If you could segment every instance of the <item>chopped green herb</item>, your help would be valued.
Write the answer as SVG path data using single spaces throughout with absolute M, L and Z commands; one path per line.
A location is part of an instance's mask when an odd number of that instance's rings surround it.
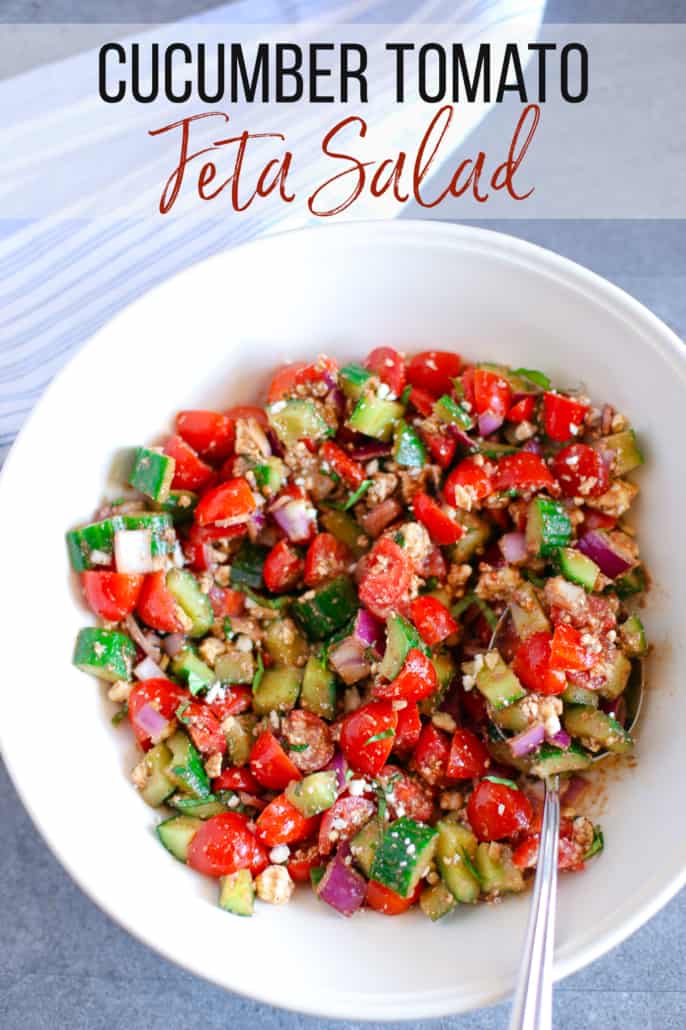
M 395 735 L 395 731 L 391 727 L 385 730 L 373 735 L 365 741 L 364 747 L 376 742 L 396 736 Z
M 430 576 L 426 581 L 424 586 L 422 589 L 422 593 L 429 592 L 438 588 L 439 584 L 438 578 L 434 576 Z
M 524 567 L 521 571 L 522 577 L 540 589 L 542 589 L 545 585 L 545 580 Z
M 231 639 L 234 634 L 232 627 L 231 619 L 229 617 L 225 617 L 223 621 L 223 630 L 225 637 L 227 640 Z
M 268 483 L 271 471 L 270 465 L 255 465 L 252 470 L 258 486 L 263 487 Z
M 128 702 L 125 702 L 121 708 L 113 715 L 111 721 L 114 726 L 118 725 L 127 717 L 129 710 L 128 706 Z
M 517 784 L 513 781 L 509 779 L 496 776 L 492 775 L 488 775 L 483 777 L 483 779 L 498 784 L 504 785 L 512 789 L 516 790 L 520 789 Z
M 354 493 L 350 495 L 350 496 L 341 509 L 347 511 L 356 504 L 372 485 L 372 479 L 368 479 L 363 481 Z
M 583 860 L 586 861 L 603 851 L 604 847 L 604 837 L 603 832 L 600 826 L 596 825 L 594 828 L 594 835 L 592 843 L 587 851 L 583 856 Z
M 394 534 L 393 540 L 400 548 L 404 547 L 405 540 L 404 536 L 400 531 Z
M 318 866 L 310 869 L 310 880 L 312 885 L 315 890 L 325 873 L 325 866 Z
M 550 379 L 543 373 L 537 370 L 533 370 L 524 368 L 519 368 L 514 370 L 514 374 L 524 379 L 546 391 L 550 386 Z
M 252 689 L 253 693 L 257 690 L 262 680 L 264 673 L 264 665 L 261 652 L 257 651 L 257 666 L 252 681 Z
M 474 593 L 468 593 L 459 601 L 455 604 L 451 610 L 454 617 L 458 618 L 463 615 L 466 610 L 474 604 L 478 607 L 491 628 L 494 630 L 498 622 L 498 617 L 489 605 Z
M 299 753 L 305 751 L 309 746 L 306 742 L 301 744 L 289 744 L 287 749 L 291 752 Z
M 185 715 L 186 710 L 190 707 L 190 702 L 185 700 L 180 703 L 175 712 L 175 716 L 178 720 L 180 722 L 186 725 L 190 724 L 189 723 L 189 719 Z
M 465 399 L 464 387 L 462 383 L 461 379 L 456 377 L 452 379 L 453 387 L 453 391 L 459 403 Z
M 400 403 L 404 405 L 408 405 L 410 395 L 412 391 L 412 385 L 407 385 L 402 392 L 400 399 Z

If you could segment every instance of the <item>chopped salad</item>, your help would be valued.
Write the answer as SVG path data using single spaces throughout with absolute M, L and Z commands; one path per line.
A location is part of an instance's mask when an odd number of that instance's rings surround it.
M 347 917 L 365 905 L 391 916 L 416 905 L 433 921 L 465 905 L 524 890 L 537 863 L 544 777 L 562 776 L 561 870 L 578 871 L 603 848 L 602 831 L 582 812 L 593 758 L 631 753 L 632 682 L 648 644 L 636 607 L 647 584 L 634 532 L 624 520 L 639 488 L 627 478 L 644 460 L 625 416 L 575 390 L 559 390 L 538 370 L 465 362 L 454 352 L 430 351 L 408 357 L 382 346 L 360 363 L 340 366 L 326 355 L 277 370 L 263 406 L 242 405 L 223 412 L 182 410 L 164 446 L 139 446 L 132 455 L 126 495 L 102 507 L 93 521 L 66 534 L 70 558 L 98 624 L 79 631 L 73 663 L 109 684 L 109 697 L 121 706 L 112 721 L 129 723 L 142 754 L 131 777 L 144 802 L 164 813 L 156 834 L 172 856 L 220 882 L 219 905 L 233 914 L 252 915 L 255 900 L 286 903 L 298 883 L 310 884 L 321 901 Z

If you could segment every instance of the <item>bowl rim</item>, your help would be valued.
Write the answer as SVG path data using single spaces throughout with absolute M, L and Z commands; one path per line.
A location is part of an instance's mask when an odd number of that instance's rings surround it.
M 2 540 L 4 494 L 21 458 L 23 440 L 53 393 L 57 392 L 87 351 L 106 344 L 114 326 L 133 309 L 150 304 L 157 294 L 173 288 L 178 280 L 209 265 L 233 260 L 238 252 L 288 245 L 291 238 L 316 245 L 368 245 L 371 230 L 374 243 L 396 241 L 402 246 L 451 247 L 468 253 L 479 250 L 565 284 L 640 329 L 662 356 L 686 374 L 686 347 L 676 334 L 662 320 L 624 290 L 589 269 L 546 248 L 499 231 L 474 226 L 418 219 L 366 220 L 286 230 L 253 240 L 195 263 L 147 291 L 97 330 L 60 370 L 39 399 L 14 442 L 0 472 L 0 536 Z M 365 1020 L 405 1020 L 444 1017 L 495 1004 L 508 997 L 512 988 L 505 984 L 460 994 L 453 988 L 416 995 L 395 994 L 392 998 L 352 992 L 309 1003 L 302 996 L 295 1005 L 292 997 L 276 996 L 268 990 L 244 992 L 239 983 L 230 984 L 205 972 L 198 963 L 179 959 L 143 927 L 133 924 L 130 918 L 110 907 L 106 897 L 98 896 L 75 861 L 66 856 L 56 835 L 49 836 L 40 823 L 29 791 L 25 789 L 12 756 L 11 737 L 0 721 L 0 749 L 11 781 L 40 836 L 71 878 L 95 905 L 128 933 L 173 964 L 242 997 L 298 1013 L 325 1018 Z M 554 976 L 556 981 L 571 975 L 617 946 L 655 915 L 686 883 L 686 864 L 651 896 L 639 902 L 631 916 L 572 953 L 555 959 Z

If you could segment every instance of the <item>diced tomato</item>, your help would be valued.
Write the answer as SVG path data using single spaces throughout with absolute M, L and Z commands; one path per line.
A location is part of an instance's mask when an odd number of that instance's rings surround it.
M 384 786 L 390 813 L 392 818 L 404 816 L 422 822 L 426 822 L 430 820 L 434 812 L 433 789 L 418 777 L 409 775 L 398 767 L 391 765 L 386 765 L 377 779 Z
M 454 352 L 438 351 L 433 350 L 419 353 L 412 358 L 407 367 L 407 380 L 412 386 L 426 391 L 437 398 L 443 394 L 450 393 L 453 386 L 452 380 L 459 375 L 462 364 L 461 357 Z
M 464 395 L 464 400 L 474 408 L 475 403 L 474 382 L 475 369 L 474 366 L 466 366 L 460 377 L 460 382 L 462 387 L 462 391 Z
M 174 633 L 183 632 L 184 627 L 176 600 L 166 586 L 166 577 L 163 571 L 150 573 L 146 576 L 137 601 L 136 610 L 141 619 L 151 628 L 166 633 Z
M 372 350 L 365 360 L 365 367 L 378 376 L 381 381 L 385 383 L 396 397 L 400 397 L 404 387 L 406 377 L 404 360 L 397 351 L 389 347 L 380 347 Z
M 406 553 L 393 541 L 387 538 L 382 538 L 377 541 L 369 554 L 363 575 L 359 585 L 359 601 L 374 614 L 381 618 L 385 618 L 407 593 L 411 582 L 412 572 Z
M 177 709 L 183 700 L 188 700 L 189 696 L 180 686 L 165 678 L 153 678 L 134 684 L 131 690 L 128 701 L 128 713 L 132 728 L 139 744 L 144 745 L 149 745 L 151 741 L 149 733 L 138 724 L 137 717 L 144 705 L 149 704 L 159 712 L 163 717 L 169 721 L 175 717 Z
M 87 603 L 96 614 L 106 621 L 117 622 L 123 619 L 134 610 L 144 582 L 144 575 L 120 573 L 108 571 L 83 571 L 81 575 L 81 583 Z
M 214 877 L 227 875 L 247 867 L 256 876 L 269 864 L 265 850 L 248 827 L 246 817 L 239 813 L 225 812 L 205 820 L 192 839 L 188 848 L 187 864 L 199 872 Z
M 446 606 L 437 599 L 428 595 L 417 597 L 411 604 L 411 618 L 422 638 L 429 646 L 433 646 L 457 631 L 458 625 Z
M 194 571 L 201 572 L 208 570 L 212 563 L 211 545 L 218 540 L 227 540 L 247 534 L 247 523 L 227 526 L 216 525 L 200 526 L 194 523 L 189 530 L 187 538 L 182 542 L 182 546 L 187 565 Z
M 403 897 L 378 881 L 370 880 L 367 886 L 366 902 L 369 907 L 382 914 L 393 916 L 401 914 L 409 909 L 417 900 L 423 886 L 421 880 L 411 896 L 407 898 Z
M 294 851 L 289 858 L 287 864 L 287 868 L 292 880 L 297 883 L 306 883 L 310 881 L 310 874 L 311 870 L 321 864 L 321 860 L 319 850 L 316 843 L 302 845 Z
M 434 786 L 442 785 L 445 780 L 447 765 L 450 753 L 450 739 L 447 734 L 440 730 L 431 723 L 427 723 L 423 726 L 420 737 L 412 758 L 411 765 L 423 778 L 428 783 Z
M 249 485 L 243 477 L 237 477 L 226 481 L 205 493 L 198 503 L 195 513 L 195 520 L 198 526 L 205 527 L 217 522 L 226 522 L 237 523 L 244 520 L 255 510 L 256 502 Z
M 356 771 L 374 776 L 384 767 L 392 748 L 394 735 L 399 717 L 388 699 L 369 703 L 348 714 L 341 723 L 340 746 L 349 765 Z
M 464 458 L 452 471 L 446 479 L 443 490 L 444 496 L 449 504 L 455 507 L 465 507 L 458 502 L 457 489 L 459 487 L 467 491 L 473 503 L 483 500 L 493 493 L 494 488 L 491 476 L 491 471 L 493 467 L 480 456 L 475 455 Z
M 260 784 L 267 789 L 276 790 L 283 790 L 293 779 L 298 780 L 302 778 L 301 773 L 288 756 L 274 735 L 268 731 L 264 731 L 257 739 L 252 749 L 249 762 L 251 771 Z
M 349 840 L 375 813 L 375 805 L 369 798 L 354 796 L 344 796 L 337 799 L 333 806 L 324 813 L 320 825 L 318 841 L 318 847 L 321 855 L 329 855 L 339 843 Z
M 573 443 L 559 451 L 552 462 L 551 467 L 553 473 L 558 480 L 563 494 L 570 497 L 580 496 L 595 497 L 605 493 L 609 486 L 610 478 L 608 468 L 599 453 L 587 444 Z
M 206 703 L 220 722 L 229 716 L 239 714 L 248 711 L 252 705 L 252 691 L 250 686 L 238 684 L 224 687 L 224 699 Z
M 453 734 L 446 771 L 446 778 L 460 780 L 480 777 L 485 774 L 490 764 L 490 757 L 487 749 L 480 739 L 470 730 L 459 728 Z
M 550 666 L 552 670 L 575 671 L 591 668 L 596 662 L 598 656 L 590 653 L 582 643 L 582 635 L 579 630 L 566 623 L 558 623 L 555 627 L 551 644 L 550 655 Z
M 433 542 L 441 546 L 456 543 L 464 533 L 462 526 L 449 517 L 429 495 L 420 491 L 414 495 L 412 503 L 415 516 L 426 528 Z
M 220 618 L 227 616 L 239 616 L 244 612 L 245 596 L 242 592 L 228 588 L 224 588 L 214 585 L 210 588 L 209 595 L 215 617 Z
M 506 417 L 507 421 L 518 423 L 525 421 L 531 421 L 534 415 L 535 405 L 536 401 L 534 395 L 527 395 L 512 405 L 509 410 Z
M 481 841 L 494 841 L 510 838 L 520 833 L 526 832 L 530 825 L 533 813 L 531 803 L 523 792 L 503 784 L 483 779 L 469 798 L 467 809 L 468 818 L 473 831 Z
M 181 436 L 175 435 L 168 439 L 164 448 L 164 454 L 175 459 L 175 469 L 171 487 L 176 490 L 198 490 L 207 486 L 216 478 L 213 470 L 208 464 L 201 460 L 193 448 L 189 446 Z
M 544 430 L 549 438 L 557 442 L 565 442 L 572 438 L 583 424 L 589 409 L 588 405 L 582 404 L 571 398 L 563 395 L 549 392 L 543 394 L 543 406 L 542 410 Z
M 454 459 L 457 448 L 457 442 L 456 438 L 445 433 L 439 433 L 429 432 L 422 430 L 421 435 L 433 459 L 440 467 L 445 469 L 449 467 Z
M 239 791 L 243 791 L 251 794 L 258 795 L 261 793 L 261 786 L 248 768 L 235 766 L 223 770 L 219 776 L 212 779 L 212 788 L 213 794 L 220 790 Z
M 220 722 L 209 706 L 195 702 L 191 702 L 183 709 L 182 720 L 195 746 L 204 755 L 226 752 L 226 738 L 220 727 Z
M 469 720 L 478 726 L 482 725 L 488 721 L 488 709 L 484 696 L 477 690 L 461 691 L 459 697 L 461 709 Z
M 268 419 L 265 410 L 261 407 L 250 405 L 236 405 L 229 409 L 225 412 L 226 416 L 234 422 L 239 419 L 244 419 L 253 418 L 264 428 L 268 428 Z
M 289 801 L 285 794 L 281 794 L 268 804 L 260 814 L 256 822 L 256 832 L 259 839 L 269 847 L 296 842 L 308 839 L 317 831 L 319 824 L 319 817 L 306 817 Z
M 304 574 L 304 584 L 309 587 L 316 587 L 340 575 L 345 571 L 350 560 L 350 555 L 347 546 L 327 531 L 316 535 L 309 546 L 305 559 Z
M 584 518 L 582 525 L 579 530 L 579 535 L 598 529 L 614 529 L 617 522 L 616 518 L 599 510 L 590 508 L 582 508 Z
M 409 403 L 413 405 L 420 414 L 426 418 L 430 417 L 433 411 L 433 407 L 435 402 L 435 397 L 430 393 L 420 388 L 414 387 L 410 390 L 409 397 Z
M 415 748 L 420 736 L 422 725 L 418 707 L 416 703 L 408 703 L 405 707 L 397 711 L 398 720 L 392 747 L 393 752 L 402 755 L 407 755 Z
M 551 645 L 552 637 L 549 632 L 544 630 L 533 634 L 522 641 L 517 650 L 511 667 L 525 688 L 530 690 L 548 695 L 555 695 L 563 692 L 566 686 L 565 674 L 551 668 Z
M 272 379 L 268 394 L 268 403 L 273 403 L 282 399 L 295 391 L 297 386 L 336 376 L 338 369 L 337 363 L 331 358 L 320 355 L 314 363 L 296 362 L 285 366 L 278 370 Z
M 323 444 L 320 450 L 320 456 L 341 478 L 351 488 L 356 489 L 360 486 L 366 477 L 365 471 L 362 465 L 351 457 L 341 448 L 337 444 L 327 440 Z
M 499 461 L 494 476 L 494 483 L 496 491 L 504 491 L 512 489 L 526 490 L 536 490 L 554 487 L 554 480 L 542 457 L 530 452 L 522 451 L 515 454 L 503 456 Z
M 227 415 L 210 411 L 198 410 L 186 410 L 178 413 L 176 419 L 176 431 L 200 456 L 223 460 L 233 453 L 235 437 L 235 424 Z
M 284 592 L 294 588 L 302 576 L 304 565 L 303 561 L 286 540 L 282 539 L 273 547 L 267 556 L 263 568 L 263 578 L 268 589 L 274 593 Z
M 405 700 L 409 702 L 417 702 L 433 694 L 438 688 L 438 681 L 436 671 L 431 661 L 423 652 L 416 648 L 410 648 L 401 670 L 397 677 L 390 683 L 377 683 L 372 690 L 375 697 L 394 700 Z
M 414 567 L 421 577 L 425 579 L 434 578 L 440 581 L 445 580 L 447 573 L 447 565 L 442 553 L 438 547 L 434 546 L 431 551 L 418 562 L 414 562 Z
M 478 414 L 490 413 L 496 416 L 505 417 L 511 405 L 512 391 L 509 383 L 502 375 L 486 369 L 476 368 L 474 372 L 473 384 L 474 388 L 474 406 Z
M 512 861 L 519 869 L 529 869 L 537 867 L 540 840 L 540 832 L 527 837 L 513 850 Z M 558 869 L 569 871 L 582 871 L 584 867 L 583 856 L 579 845 L 565 836 L 561 836 L 558 849 Z

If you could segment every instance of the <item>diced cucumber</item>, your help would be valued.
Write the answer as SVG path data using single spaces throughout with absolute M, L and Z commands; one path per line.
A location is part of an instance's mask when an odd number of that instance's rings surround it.
M 598 691 L 601 696 L 610 700 L 614 700 L 622 694 L 627 686 L 631 672 L 631 662 L 622 651 L 617 650 L 609 667 L 607 677 Z
M 189 632 L 189 636 L 194 637 L 204 636 L 210 628 L 214 620 L 214 615 L 211 603 L 208 595 L 202 592 L 196 578 L 189 570 L 174 568 L 167 573 L 166 580 L 167 588 L 181 608 L 192 621 L 192 626 Z
M 267 649 L 273 660 L 275 665 L 292 666 L 302 664 L 308 653 L 308 647 L 307 643 L 296 627 L 291 619 L 274 619 L 266 625 L 264 641 Z
M 252 712 L 230 717 L 221 724 L 227 743 L 227 756 L 232 766 L 243 766 L 248 763 L 251 751 L 255 742 L 254 729 L 258 718 Z
M 354 401 L 358 399 L 365 385 L 371 377 L 370 371 L 359 364 L 352 363 L 342 367 L 339 371 L 338 376 L 338 383 L 346 396 Z
M 143 447 L 138 447 L 135 452 L 128 482 L 133 488 L 146 495 L 159 504 L 163 504 L 168 497 L 175 470 L 175 460 L 159 450 Z
M 613 584 L 608 590 L 614 592 L 621 598 L 643 592 L 646 588 L 646 579 L 644 569 L 639 565 L 632 569 L 624 575 L 616 579 Z
M 544 744 L 534 756 L 530 770 L 532 775 L 542 778 L 568 772 L 581 771 L 588 768 L 591 762 L 591 756 L 578 745 L 573 742 L 568 749 L 561 749 L 552 745 Z
M 142 797 L 146 803 L 152 807 L 158 807 L 174 792 L 175 787 L 166 774 L 167 769 L 172 759 L 172 754 L 166 744 L 162 742 L 154 746 L 145 754 L 144 759 L 147 775 L 145 786 L 140 791 Z
M 548 376 L 537 370 L 522 368 L 518 368 L 508 373 L 507 376 L 514 390 L 518 392 L 532 392 L 537 393 L 541 390 L 547 390 L 551 387 L 551 382 Z
M 104 520 L 67 532 L 66 537 L 72 567 L 78 572 L 102 566 L 104 557 L 107 563 L 112 560 L 115 531 L 134 530 L 149 529 L 151 534 L 151 553 L 153 558 L 165 556 L 173 550 L 175 539 L 171 515 L 161 512 L 142 512 L 138 514 L 112 516 Z
M 448 395 L 444 395 L 434 404 L 433 413 L 438 420 L 447 424 L 457 425 L 461 429 L 466 431 L 470 429 L 474 424 L 473 420 L 466 410 L 451 397 Z
M 399 465 L 407 467 L 422 467 L 427 462 L 427 454 L 425 446 L 414 428 L 403 421 L 396 427 L 393 450 L 394 461 Z
M 381 825 L 378 819 L 373 817 L 366 823 L 350 841 L 350 849 L 356 864 L 368 879 L 369 878 L 377 848 L 382 834 Z
M 627 753 L 633 750 L 633 740 L 620 724 L 610 716 L 598 709 L 580 705 L 578 706 L 566 706 L 562 718 L 564 727 L 571 736 L 577 738 L 592 750 L 603 748 L 616 753 Z
M 315 772 L 298 781 L 292 781 L 286 789 L 286 796 L 292 805 L 306 817 L 312 817 L 331 808 L 336 800 L 338 791 L 338 775 L 334 770 Z
M 300 703 L 302 708 L 325 719 L 333 720 L 336 710 L 336 677 L 328 668 L 325 661 L 319 656 L 311 655 L 305 667 L 300 698 Z
M 629 429 L 603 438 L 599 442 L 599 449 L 603 452 L 609 451 L 614 453 L 613 474 L 619 477 L 623 476 L 643 464 L 644 459 L 637 442 L 636 435 L 633 429 Z
M 220 889 L 219 906 L 226 911 L 239 916 L 252 916 L 254 911 L 254 899 L 255 895 L 252 875 L 249 869 L 244 868 L 220 878 Z
M 317 589 L 306 593 L 293 604 L 292 616 L 310 640 L 320 640 L 330 636 L 348 622 L 357 611 L 358 605 L 356 593 L 351 580 L 345 576 L 337 578 Z
M 512 863 L 512 853 L 510 848 L 502 844 L 490 843 L 480 843 L 477 848 L 475 864 L 480 878 L 482 890 L 487 894 L 497 893 L 520 892 L 524 890 L 525 884 L 521 870 Z
M 510 604 L 510 613 L 518 636 L 522 641 L 535 633 L 550 630 L 550 625 L 536 594 L 532 583 L 524 582 L 517 592 L 517 601 Z
M 512 750 L 506 740 L 501 739 L 501 731 L 496 729 L 497 737 L 489 739 L 487 744 L 488 750 L 491 756 L 497 764 L 502 765 L 509 766 L 521 772 L 530 773 L 532 762 L 531 756 L 515 757 L 512 752 Z
M 253 690 L 253 709 L 257 715 L 265 715 L 272 711 L 288 711 L 294 707 L 298 698 L 302 676 L 302 670 L 297 668 L 275 667 L 265 670 L 259 685 Z
M 316 441 L 332 435 L 332 429 L 324 419 L 313 402 L 305 399 L 293 399 L 289 400 L 281 400 L 267 407 L 266 410 L 269 423 L 281 442 L 288 448 L 292 447 L 301 439 L 308 439 Z
M 452 562 L 462 564 L 469 562 L 477 553 L 483 551 L 492 533 L 492 527 L 487 521 L 479 517 L 476 513 L 458 509 L 455 515 L 455 519 L 463 529 L 463 536 L 454 544 L 447 549 Z
M 494 650 L 485 654 L 483 664 L 476 677 L 476 686 L 495 710 L 503 708 L 524 697 L 526 693 L 517 677 L 510 667 L 504 662 L 498 651 Z
M 594 691 L 576 685 L 568 682 L 566 689 L 560 696 L 562 700 L 565 704 L 581 704 L 593 707 L 598 707 L 599 703 L 599 695 Z
M 210 794 L 209 781 L 199 754 L 187 735 L 181 731 L 177 731 L 167 740 L 167 744 L 172 754 L 171 760 L 166 772 L 167 777 L 180 789 L 199 799 L 206 799 Z
M 163 511 L 171 516 L 174 525 L 186 523 L 192 521 L 194 511 L 198 502 L 198 495 L 192 491 L 184 490 L 179 491 L 171 491 L 166 499 L 162 504 Z
M 592 592 L 600 574 L 600 569 L 594 561 L 576 548 L 565 547 L 560 549 L 558 556 L 560 570 L 563 576 L 568 580 L 583 587 L 587 592 Z
M 527 510 L 526 541 L 529 552 L 540 557 L 549 557 L 555 555 L 559 548 L 566 547 L 572 537 L 572 528 L 569 515 L 561 504 L 547 498 L 538 496 L 532 500 Z
M 277 457 L 273 456 L 265 459 L 258 465 L 255 465 L 252 470 L 257 484 L 260 489 L 266 496 L 270 497 L 276 494 L 284 483 L 287 476 L 287 471 L 283 462 Z
M 620 638 L 625 650 L 627 654 L 633 657 L 643 657 L 647 652 L 647 642 L 644 627 L 641 620 L 637 614 L 633 614 L 619 627 Z
M 217 680 L 217 676 L 213 670 L 203 662 L 191 648 L 185 647 L 171 659 L 171 670 L 174 675 L 187 685 L 191 693 L 195 695 L 207 688 Z
M 412 894 L 418 882 L 427 871 L 437 845 L 438 833 L 436 829 L 406 816 L 396 820 L 387 827 L 380 841 L 375 854 L 370 873 L 371 879 L 376 880 L 407 899 Z
M 79 631 L 74 649 L 73 664 L 82 671 L 110 682 L 121 680 L 131 681 L 132 670 L 136 655 L 136 648 L 130 638 L 122 632 L 95 627 L 86 627 Z
M 382 441 L 387 441 L 391 439 L 395 426 L 405 413 L 402 405 L 395 401 L 380 398 L 369 392 L 361 395 L 347 423 L 349 427 L 355 431 Z
M 181 795 L 176 795 L 172 797 L 169 804 L 182 814 L 203 820 L 214 816 L 227 810 L 226 805 L 214 795 L 210 794 L 205 798 L 199 799 Z
M 252 652 L 244 652 L 232 649 L 219 656 L 215 662 L 214 670 L 215 678 L 226 684 L 245 684 L 252 683 L 255 671 L 255 664 Z
M 456 900 L 443 881 L 439 882 L 425 888 L 420 895 L 419 906 L 423 913 L 435 922 L 452 911 L 456 906 Z
M 419 702 L 419 710 L 422 715 L 430 716 L 434 714 L 440 705 L 457 671 L 457 665 L 451 654 L 446 650 L 430 655 L 430 660 L 436 672 L 438 683 L 438 689 L 433 693 Z
M 178 860 L 185 863 L 187 859 L 188 848 L 195 834 L 202 824 L 202 820 L 188 816 L 182 815 L 172 817 L 159 824 L 156 828 L 157 836 L 165 848 Z
M 495 710 L 491 713 L 491 717 L 494 723 L 502 729 L 516 734 L 525 730 L 529 724 L 529 719 L 522 705 L 523 701 L 518 701 L 499 710 Z
M 325 529 L 337 539 L 348 547 L 354 557 L 358 558 L 368 549 L 370 541 L 352 515 L 347 512 L 331 508 L 322 512 L 320 520 Z
M 396 678 L 400 672 L 409 651 L 416 648 L 426 652 L 426 648 L 418 632 L 412 624 L 399 614 L 393 613 L 387 618 L 386 627 L 386 649 L 382 660 L 379 666 L 379 675 L 390 681 Z
M 472 832 L 456 821 L 443 819 L 436 825 L 439 834 L 436 849 L 436 863 L 442 879 L 456 900 L 462 903 L 473 903 L 478 899 L 480 892 L 480 884 L 472 869 L 477 850 L 477 839 Z
M 244 539 L 231 563 L 230 579 L 233 587 L 240 590 L 248 586 L 255 591 L 264 588 L 263 569 L 268 552 L 267 548 L 253 543 L 248 539 Z

